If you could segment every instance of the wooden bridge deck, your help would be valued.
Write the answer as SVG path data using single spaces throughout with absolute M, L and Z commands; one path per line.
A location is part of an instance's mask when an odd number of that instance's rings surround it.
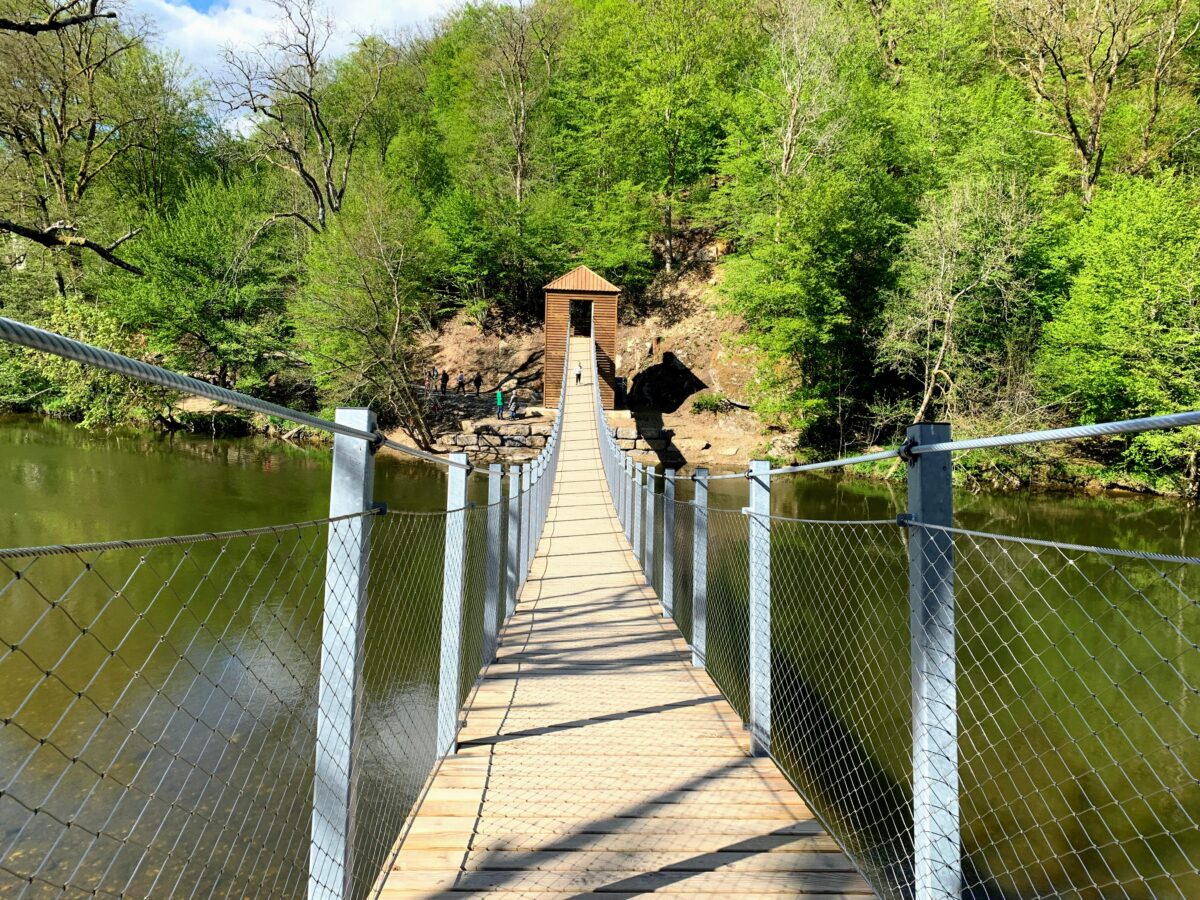
M 503 634 L 498 656 L 470 701 L 458 753 L 440 764 L 390 870 L 383 874 L 383 898 L 498 895 L 549 898 L 670 893 L 689 896 L 747 896 L 831 897 L 871 895 L 871 891 L 770 760 L 748 757 L 748 739 L 739 719 L 706 673 L 691 666 L 691 654 L 675 626 L 663 617 L 620 528 L 604 482 L 593 411 L 592 387 L 585 372 L 584 385 L 569 384 L 562 451 L 547 524 L 527 583 Z M 587 339 L 572 339 L 572 358 L 588 359 Z

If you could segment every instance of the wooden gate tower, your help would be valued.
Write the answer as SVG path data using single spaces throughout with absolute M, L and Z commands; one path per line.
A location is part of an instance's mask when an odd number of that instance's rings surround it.
M 580 266 L 545 286 L 545 324 L 544 395 L 548 400 L 559 396 L 564 359 L 571 329 L 571 301 L 589 302 L 591 306 L 592 333 L 597 346 L 597 367 L 599 372 L 601 401 L 604 409 L 614 409 L 617 302 L 618 288 L 585 266 Z M 591 360 L 579 360 L 587 371 Z

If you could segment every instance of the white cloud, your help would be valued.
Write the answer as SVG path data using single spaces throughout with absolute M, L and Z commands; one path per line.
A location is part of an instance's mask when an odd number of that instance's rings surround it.
M 267 0 L 216 0 L 207 11 L 202 12 L 184 3 L 170 0 L 128 0 L 127 14 L 148 20 L 154 32 L 153 44 L 162 48 L 176 50 L 197 74 L 218 72 L 221 66 L 222 47 L 244 48 L 259 45 L 274 29 L 275 11 Z M 330 50 L 337 54 L 348 48 L 358 35 L 373 32 L 386 32 L 396 28 L 428 21 L 451 7 L 451 0 L 402 0 L 398 2 L 383 0 L 330 0 L 329 10 L 336 23 L 335 33 L 330 43 Z

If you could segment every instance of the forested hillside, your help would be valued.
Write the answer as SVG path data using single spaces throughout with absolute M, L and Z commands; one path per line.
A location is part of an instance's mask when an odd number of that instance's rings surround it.
M 625 288 L 628 315 L 648 309 L 667 283 L 697 264 L 697 247 L 722 246 L 720 299 L 765 361 L 751 397 L 762 417 L 820 456 L 891 441 L 913 419 L 949 419 L 961 435 L 1200 408 L 1200 15 L 1194 0 L 552 0 L 512 4 L 468 4 L 416 33 L 368 36 L 341 58 L 328 52 L 331 10 L 306 0 L 278 0 L 278 38 L 252 53 L 230 51 L 206 77 L 156 49 L 151 27 L 112 3 L 0 0 L 0 302 L 2 313 L 233 387 L 314 408 L 369 401 L 391 422 L 421 417 L 409 381 L 423 369 L 422 334 L 463 309 L 483 328 L 513 328 L 540 316 L 541 285 L 581 261 Z M 99 425 L 126 420 L 171 423 L 167 400 L 126 381 L 0 347 L 0 404 L 47 411 Z M 1188 429 L 1092 448 L 1110 465 L 1160 483 L 1195 483 L 1200 435 Z

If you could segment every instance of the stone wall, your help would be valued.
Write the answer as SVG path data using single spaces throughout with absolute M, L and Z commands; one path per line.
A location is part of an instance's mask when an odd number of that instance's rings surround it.
M 533 458 L 544 448 L 553 428 L 555 413 L 550 410 L 539 410 L 516 421 L 492 419 L 462 420 L 460 433 L 441 436 L 439 446 L 442 450 L 467 452 L 473 458 L 495 461 L 501 459 L 517 462 Z

